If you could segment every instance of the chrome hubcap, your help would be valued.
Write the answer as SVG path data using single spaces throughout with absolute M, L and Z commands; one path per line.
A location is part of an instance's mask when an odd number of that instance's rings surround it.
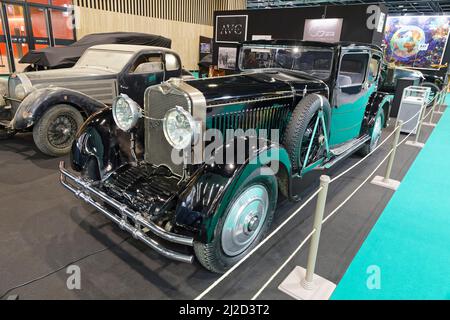
M 226 255 L 233 257 L 241 254 L 248 249 L 260 233 L 267 215 L 269 204 L 269 195 L 266 188 L 262 185 L 254 185 L 243 192 L 234 202 L 228 212 L 227 218 L 223 227 L 221 241 L 222 239 L 222 249 Z

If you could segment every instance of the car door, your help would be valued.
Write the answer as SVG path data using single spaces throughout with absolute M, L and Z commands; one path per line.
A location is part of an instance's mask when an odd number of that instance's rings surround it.
M 124 71 L 119 78 L 119 92 L 122 94 L 126 94 L 141 106 L 144 104 L 144 94 L 146 89 L 150 86 L 158 84 L 166 80 L 166 74 L 164 66 L 164 54 L 160 53 L 148 53 L 144 54 L 141 54 L 137 57 L 134 60 Z
M 330 146 L 336 146 L 342 144 L 359 137 L 367 104 L 371 95 L 376 89 L 376 84 L 373 79 L 369 79 L 369 62 L 371 55 L 369 50 L 365 51 L 361 50 L 359 51 L 343 51 L 339 66 L 339 70 L 333 95 L 333 103 L 330 139 Z

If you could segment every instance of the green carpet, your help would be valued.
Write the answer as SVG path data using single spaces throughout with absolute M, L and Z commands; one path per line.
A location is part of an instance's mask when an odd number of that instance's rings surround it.
M 336 300 L 391 300 L 450 300 L 450 111 L 447 111 L 420 154 L 382 215 L 344 276 L 332 298 Z M 377 192 L 377 187 L 373 186 L 373 192 Z

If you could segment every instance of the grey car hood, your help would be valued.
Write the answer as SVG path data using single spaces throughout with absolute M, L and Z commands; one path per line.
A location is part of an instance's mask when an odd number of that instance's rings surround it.
M 94 78 L 110 78 L 114 77 L 117 73 L 107 69 L 99 68 L 74 67 L 72 68 L 51 70 L 32 72 L 24 73 L 24 75 L 30 80 L 33 85 L 37 84 L 46 83 L 51 83 L 56 82 L 60 80 L 65 82 L 73 80 L 74 81 L 85 79 Z

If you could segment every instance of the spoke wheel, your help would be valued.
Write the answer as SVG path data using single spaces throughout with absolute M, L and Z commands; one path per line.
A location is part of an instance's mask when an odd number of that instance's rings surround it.
M 61 114 L 56 117 L 49 127 L 48 134 L 47 138 L 51 145 L 56 148 L 66 148 L 71 145 L 72 142 L 75 138 L 78 128 L 76 121 L 70 114 Z
M 46 112 L 42 117 L 35 125 L 33 129 L 33 137 L 36 145 L 41 152 L 50 156 L 57 157 L 62 156 L 69 153 L 77 132 L 83 123 L 83 118 L 79 111 L 72 106 L 64 105 L 56 105 Z

